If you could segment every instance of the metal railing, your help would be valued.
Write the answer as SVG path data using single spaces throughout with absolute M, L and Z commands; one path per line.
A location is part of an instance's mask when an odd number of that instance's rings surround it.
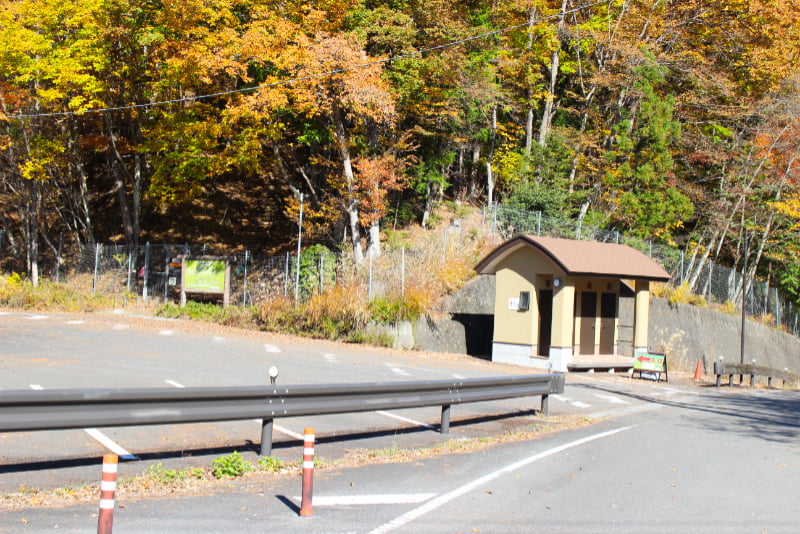
M 548 374 L 449 380 L 347 384 L 185 388 L 181 389 L 149 388 L 76 390 L 16 390 L 0 391 L 0 432 L 92 428 L 96 427 L 174 424 L 255 419 L 262 419 L 261 454 L 269 457 L 272 447 L 272 427 L 274 418 L 335 414 L 430 406 L 442 406 L 440 432 L 449 433 L 450 405 L 527 396 L 541 396 L 541 411 L 546 414 L 548 395 L 564 392 L 565 376 L 560 374 Z

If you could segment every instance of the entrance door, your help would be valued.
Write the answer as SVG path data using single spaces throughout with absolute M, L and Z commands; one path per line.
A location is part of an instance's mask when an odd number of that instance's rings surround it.
M 603 293 L 601 297 L 601 321 L 600 350 L 601 354 L 615 354 L 616 350 L 615 343 L 617 307 L 617 293 Z
M 588 355 L 595 354 L 595 340 L 597 309 L 597 292 L 581 292 L 581 299 L 580 341 L 579 351 L 581 355 Z
M 538 355 L 543 356 L 549 356 L 551 340 L 552 318 L 553 296 L 553 290 L 543 289 L 538 291 L 538 312 L 539 318 L 538 341 Z

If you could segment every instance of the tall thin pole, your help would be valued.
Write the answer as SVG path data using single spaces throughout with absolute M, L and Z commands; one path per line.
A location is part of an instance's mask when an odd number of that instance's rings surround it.
M 303 193 L 300 193 L 300 206 L 299 215 L 298 236 L 297 259 L 296 267 L 295 288 L 295 299 L 296 305 L 299 301 L 299 287 L 300 265 L 301 246 L 302 236 L 303 208 L 303 200 L 304 198 Z
M 744 241 L 744 253 L 742 279 L 742 298 L 741 321 L 741 339 L 740 343 L 741 357 L 741 363 L 745 364 L 745 336 L 746 314 L 747 279 L 748 240 L 748 236 L 745 230 Z

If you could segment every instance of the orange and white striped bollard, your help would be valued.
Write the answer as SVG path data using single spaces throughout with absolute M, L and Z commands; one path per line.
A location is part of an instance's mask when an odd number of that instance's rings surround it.
M 115 454 L 106 454 L 103 458 L 103 462 L 98 523 L 97 534 L 112 534 L 113 513 L 115 504 L 115 496 L 118 462 L 118 456 Z
M 304 444 L 302 470 L 302 496 L 301 507 L 299 513 L 302 516 L 309 516 L 313 515 L 312 503 L 313 493 L 314 455 L 315 430 L 308 426 L 304 431 Z

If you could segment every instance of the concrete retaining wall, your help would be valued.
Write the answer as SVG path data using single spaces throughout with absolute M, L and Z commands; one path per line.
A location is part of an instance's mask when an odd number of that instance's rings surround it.
M 729 362 L 740 362 L 741 318 L 704 308 L 682 304 L 671 304 L 665 299 L 652 297 L 649 328 L 649 345 L 652 350 L 668 352 L 670 368 L 693 372 L 699 359 L 703 362 L 706 375 L 713 371 L 713 361 L 722 356 Z M 386 331 L 395 337 L 397 348 L 414 348 L 427 351 L 467 354 L 488 359 L 491 353 L 493 329 L 494 276 L 479 276 L 450 298 L 447 308 L 449 313 L 436 320 L 427 317 L 419 319 L 413 326 L 409 323 L 395 327 L 386 327 Z M 760 365 L 777 369 L 785 369 L 800 375 L 800 340 L 793 336 L 748 320 L 746 326 L 745 358 L 747 362 L 755 358 Z M 620 302 L 621 326 L 625 324 L 622 318 L 633 304 L 623 297 Z M 630 342 L 622 338 L 619 348 L 630 347 Z

